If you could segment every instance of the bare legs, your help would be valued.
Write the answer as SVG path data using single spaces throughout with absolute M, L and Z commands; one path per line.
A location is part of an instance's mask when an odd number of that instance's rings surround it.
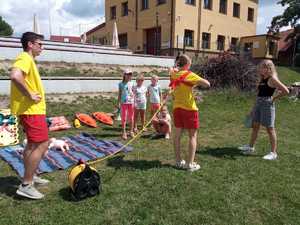
M 142 128 L 144 128 L 145 124 L 145 110 L 143 109 L 135 109 L 134 118 L 134 131 L 137 132 L 138 130 L 137 123 L 138 125 L 138 117 L 140 116 L 141 121 L 142 125 Z
M 127 118 L 130 126 L 130 135 L 133 136 L 134 120 L 134 112 L 133 105 L 131 104 L 122 104 L 121 107 L 121 122 L 123 131 L 122 136 L 123 139 L 127 139 L 126 128 L 126 120 Z
M 253 125 L 252 130 L 251 137 L 249 145 L 251 147 L 253 147 L 256 141 L 260 127 L 260 123 L 258 123 L 254 122 Z
M 181 152 L 180 145 L 181 141 L 182 129 L 180 128 L 175 128 L 174 144 L 175 156 L 176 162 L 180 162 L 181 160 Z
M 24 163 L 25 171 L 23 181 L 24 185 L 25 183 L 27 184 L 32 183 L 33 177 L 38 167 L 41 160 L 45 153 L 48 149 L 48 141 L 44 141 L 46 142 L 36 143 L 28 143 L 25 149 L 24 154 Z
M 271 145 L 271 151 L 274 153 L 276 153 L 277 147 L 277 137 L 276 133 L 275 128 L 266 128 L 267 132 L 269 136 L 269 138 Z
M 266 128 L 267 134 L 268 132 L 269 139 L 271 146 L 271 151 L 275 153 L 276 153 L 277 147 L 277 137 L 275 128 L 269 127 L 270 128 Z M 260 123 L 254 123 L 253 126 L 249 146 L 252 147 L 254 146 L 257 138 L 260 127 Z
M 152 124 L 155 130 L 158 134 L 162 134 L 170 136 L 171 132 L 171 125 L 168 121 L 164 120 L 160 120 L 156 118 L 152 121 Z
M 197 129 L 188 129 L 189 139 L 189 148 L 188 146 L 189 154 L 187 159 L 187 163 L 193 163 L 194 161 L 197 144 Z M 177 162 L 181 161 L 181 149 L 180 147 L 181 137 L 183 129 L 179 128 L 175 128 L 174 147 L 175 153 L 175 157 Z

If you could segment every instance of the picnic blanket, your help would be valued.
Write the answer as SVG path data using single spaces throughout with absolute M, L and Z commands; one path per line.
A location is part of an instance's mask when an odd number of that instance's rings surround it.
M 18 122 L 17 117 L 11 114 L 10 109 L 0 109 L 0 147 L 4 146 L 15 145 L 19 143 L 18 136 Z
M 73 165 L 77 164 L 79 159 L 85 160 L 85 161 L 98 159 L 109 155 L 113 155 L 117 151 L 124 145 L 118 141 L 108 140 L 98 140 L 93 136 L 85 133 L 81 133 L 80 135 L 66 137 L 60 138 L 68 142 L 70 149 L 71 150 L 63 152 L 54 149 L 50 149 L 47 154 L 40 163 L 37 173 L 39 174 L 43 173 L 50 172 L 61 169 L 65 169 Z M 23 155 L 23 146 L 19 145 L 14 146 L 8 146 L 0 149 L 0 157 L 4 160 L 18 173 L 20 177 L 23 177 L 24 172 Z M 125 152 L 131 151 L 133 149 L 131 147 L 127 147 L 122 150 Z

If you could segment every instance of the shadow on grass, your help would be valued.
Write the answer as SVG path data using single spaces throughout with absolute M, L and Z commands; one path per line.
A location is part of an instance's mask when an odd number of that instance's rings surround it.
M 121 134 L 116 134 L 106 133 L 100 134 L 102 133 L 98 134 L 94 134 L 92 135 L 98 139 L 99 137 L 100 139 L 103 138 L 110 138 L 110 139 L 114 137 L 121 137 Z
M 213 156 L 217 158 L 222 158 L 226 159 L 235 160 L 238 156 L 249 157 L 261 157 L 257 155 L 244 155 L 241 151 L 236 148 L 232 147 L 215 148 L 211 148 L 207 147 L 209 148 L 204 148 L 204 150 L 198 151 L 195 153 L 202 155 L 209 155 Z
M 171 168 L 174 166 L 167 164 L 163 164 L 158 160 L 150 160 L 152 161 L 144 160 L 124 160 L 124 155 L 121 155 L 114 158 L 108 159 L 108 161 L 107 166 L 112 167 L 116 168 L 114 169 L 126 168 L 130 168 L 142 170 L 146 170 L 154 168 L 161 168 L 166 167 Z
M 10 197 L 16 197 L 16 191 L 21 181 L 16 177 L 12 176 L 7 176 L 9 177 L 0 177 L 0 193 L 3 194 L 4 194 Z
M 59 191 L 59 195 L 61 196 L 63 200 L 71 202 L 76 202 L 76 199 L 72 196 L 71 192 L 71 188 L 69 187 L 65 187 L 63 188 Z
M 122 132 L 122 128 L 118 126 L 106 126 L 102 128 L 104 129 L 102 130 L 109 131 Z

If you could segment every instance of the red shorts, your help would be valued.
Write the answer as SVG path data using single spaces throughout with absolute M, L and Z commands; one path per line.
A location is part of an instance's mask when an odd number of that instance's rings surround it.
M 151 111 L 157 111 L 160 107 L 160 103 L 151 103 Z
M 199 127 L 199 120 L 198 111 L 192 111 L 179 108 L 177 108 L 173 110 L 174 125 L 176 128 L 191 129 L 198 129 Z
M 48 128 L 45 115 L 20 115 L 19 118 L 20 118 L 20 122 L 22 125 L 27 137 L 28 143 L 38 143 L 46 141 L 49 139 L 48 136 Z

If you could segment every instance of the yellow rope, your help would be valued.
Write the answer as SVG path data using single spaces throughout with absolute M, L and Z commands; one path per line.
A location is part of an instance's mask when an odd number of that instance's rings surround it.
M 118 150 L 111 155 L 109 155 L 105 157 L 92 161 L 86 163 L 89 165 L 93 165 L 100 162 L 112 157 L 123 150 L 125 148 L 133 142 L 140 137 L 140 136 L 151 123 L 159 112 L 166 102 L 168 97 L 173 91 L 174 90 L 170 89 L 169 90 L 165 98 L 162 102 L 162 103 L 155 113 L 154 113 L 152 117 L 144 126 L 141 131 L 140 131 L 130 140 Z

